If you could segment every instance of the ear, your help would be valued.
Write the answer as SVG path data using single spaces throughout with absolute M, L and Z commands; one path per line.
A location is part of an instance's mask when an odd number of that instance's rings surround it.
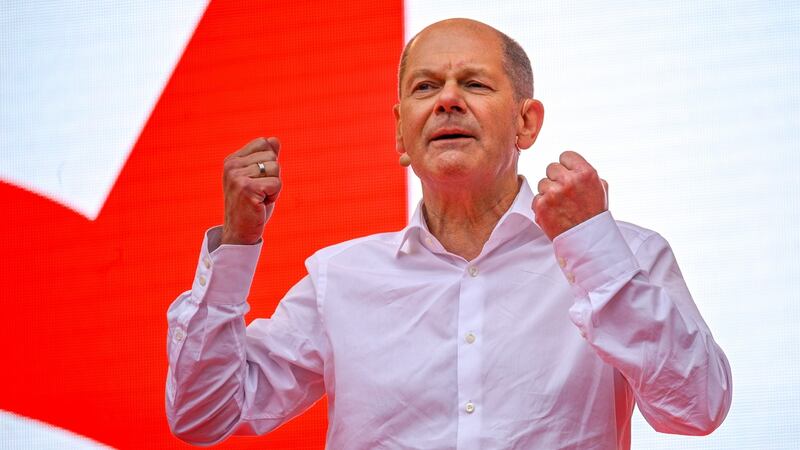
M 542 126 L 544 114 L 544 108 L 540 101 L 533 99 L 524 99 L 521 110 L 517 120 L 517 146 L 521 149 L 526 149 L 532 146 L 536 139 Z
M 396 151 L 399 153 L 405 153 L 402 136 L 402 125 L 400 117 L 400 104 L 395 104 L 393 108 L 394 118 L 395 116 L 396 136 Z

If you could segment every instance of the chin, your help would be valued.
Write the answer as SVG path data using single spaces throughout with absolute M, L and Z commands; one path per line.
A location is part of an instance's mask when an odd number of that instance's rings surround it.
M 476 166 L 475 162 L 461 155 L 441 155 L 446 157 L 439 157 L 430 171 L 427 171 L 427 178 L 440 183 L 450 183 L 466 181 L 477 175 L 480 168 Z

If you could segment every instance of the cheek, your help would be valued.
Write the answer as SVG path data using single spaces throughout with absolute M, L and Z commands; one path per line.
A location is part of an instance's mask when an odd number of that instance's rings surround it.
M 415 134 L 420 134 L 420 133 L 431 114 L 434 104 L 430 99 L 418 99 L 416 100 L 406 100 L 401 109 L 401 119 L 406 130 Z M 417 133 L 413 131 L 417 129 Z
M 421 115 L 414 115 L 410 114 L 404 118 L 401 126 L 405 143 L 411 145 L 418 143 L 422 136 L 425 125 L 425 118 Z
M 484 128 L 487 137 L 491 140 L 492 145 L 497 146 L 501 148 L 505 148 L 509 147 L 513 148 L 516 140 L 517 130 L 513 121 L 511 120 L 506 121 L 494 120 L 495 121 L 484 122 L 488 125 Z

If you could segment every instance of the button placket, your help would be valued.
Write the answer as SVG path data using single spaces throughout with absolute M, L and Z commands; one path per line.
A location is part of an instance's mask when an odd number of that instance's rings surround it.
M 478 339 L 483 328 L 484 314 L 484 304 L 489 295 L 489 287 L 487 277 L 481 276 L 480 263 L 473 261 L 461 267 L 462 273 L 458 313 L 458 327 L 457 362 L 458 386 L 457 407 L 460 412 L 458 422 L 457 436 L 458 436 L 457 448 L 473 448 L 480 434 L 482 419 L 482 415 L 477 406 L 480 402 L 483 395 L 482 366 L 482 341 Z

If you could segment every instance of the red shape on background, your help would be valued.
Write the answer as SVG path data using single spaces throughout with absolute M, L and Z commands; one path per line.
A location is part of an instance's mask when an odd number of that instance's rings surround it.
M 4 370 L 0 371 L 0 408 L 60 426 L 117 448 L 187 448 L 169 433 L 164 412 L 166 307 L 182 291 L 190 288 L 205 228 L 222 222 L 221 166 L 224 157 L 260 135 L 280 136 L 284 189 L 266 233 L 264 249 L 250 298 L 252 309 L 247 319 L 269 316 L 286 290 L 304 274 L 303 260 L 320 247 L 361 235 L 403 228 L 406 216 L 405 174 L 397 164 L 391 107 L 395 101 L 396 65 L 403 42 L 401 2 L 356 1 L 342 2 L 211 2 L 96 221 L 92 222 L 54 202 L 11 185 L 0 183 L 0 199 L 6 212 L 0 231 L 6 237 L 0 271 L 4 314 L 0 318 Z M 326 424 L 324 400 L 307 413 L 263 438 L 231 438 L 218 448 L 323 448 Z

